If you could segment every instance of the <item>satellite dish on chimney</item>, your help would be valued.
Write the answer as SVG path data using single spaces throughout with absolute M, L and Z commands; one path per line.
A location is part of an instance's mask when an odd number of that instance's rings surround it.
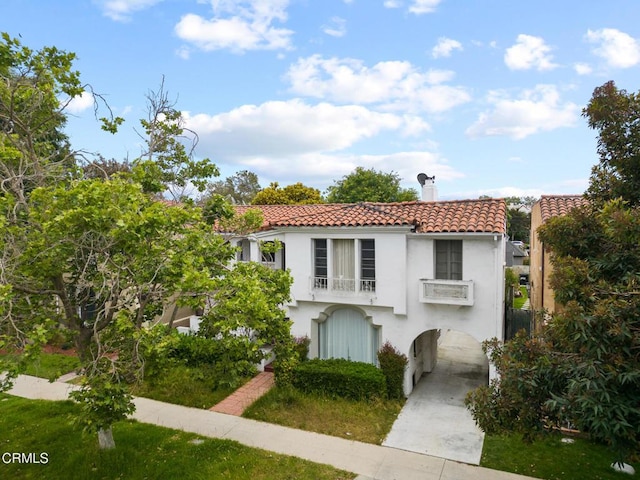
M 425 174 L 423 173 L 421 173 L 417 175 L 417 178 L 420 185 L 424 186 L 426 181 L 429 177 Z

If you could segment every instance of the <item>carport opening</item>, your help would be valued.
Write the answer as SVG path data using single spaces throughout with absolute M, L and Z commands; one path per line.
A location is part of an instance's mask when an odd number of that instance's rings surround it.
M 489 360 L 482 350 L 481 343 L 469 334 L 454 330 L 429 330 L 416 337 L 411 347 L 412 365 L 411 383 L 414 388 L 422 378 L 432 373 L 451 376 L 451 381 L 458 381 L 478 386 L 489 384 Z

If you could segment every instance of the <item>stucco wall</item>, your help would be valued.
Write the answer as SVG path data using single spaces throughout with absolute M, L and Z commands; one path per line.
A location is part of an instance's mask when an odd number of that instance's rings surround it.
M 503 338 L 504 269 L 505 247 L 503 236 L 486 234 L 444 235 L 411 234 L 406 231 L 395 229 L 357 229 L 351 228 L 272 232 L 262 235 L 262 239 L 277 237 L 286 244 L 286 263 L 294 278 L 292 290 L 293 301 L 288 307 L 288 314 L 293 322 L 292 334 L 296 336 L 308 335 L 311 339 L 310 356 L 318 356 L 318 320 L 339 305 L 357 307 L 379 330 L 379 343 L 389 341 L 410 359 L 405 380 L 405 393 L 411 392 L 415 371 L 430 368 L 434 365 L 437 330 L 451 329 L 468 333 L 479 342 L 492 337 Z M 374 238 L 376 247 L 376 291 L 363 293 L 335 293 L 313 290 L 309 281 L 313 271 L 312 238 Z M 434 279 L 434 242 L 436 238 L 449 239 L 463 239 L 463 280 L 472 280 L 474 284 L 474 305 L 470 306 L 426 304 L 419 301 L 420 279 Z M 413 343 L 418 337 L 422 348 L 420 358 L 413 358 Z M 434 333 L 421 337 L 428 330 Z

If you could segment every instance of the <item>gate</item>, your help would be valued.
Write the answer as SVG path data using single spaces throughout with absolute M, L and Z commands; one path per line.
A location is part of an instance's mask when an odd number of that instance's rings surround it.
M 505 341 L 510 340 L 514 337 L 519 330 L 524 329 L 529 337 L 531 334 L 531 329 L 533 314 L 532 310 L 528 310 L 509 308 L 505 308 Z

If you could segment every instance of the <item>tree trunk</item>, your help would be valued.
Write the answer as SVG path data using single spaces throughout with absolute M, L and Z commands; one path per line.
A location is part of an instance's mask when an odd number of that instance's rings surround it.
M 171 329 L 173 326 L 174 321 L 176 317 L 178 311 L 178 307 L 175 303 L 173 309 L 168 326 Z
M 93 335 L 93 329 L 80 326 L 80 327 L 74 341 L 78 354 L 81 360 L 87 360 L 92 337 Z
M 113 438 L 112 427 L 110 426 L 105 429 L 98 429 L 98 435 L 99 445 L 100 449 L 111 449 L 115 448 L 115 443 Z

